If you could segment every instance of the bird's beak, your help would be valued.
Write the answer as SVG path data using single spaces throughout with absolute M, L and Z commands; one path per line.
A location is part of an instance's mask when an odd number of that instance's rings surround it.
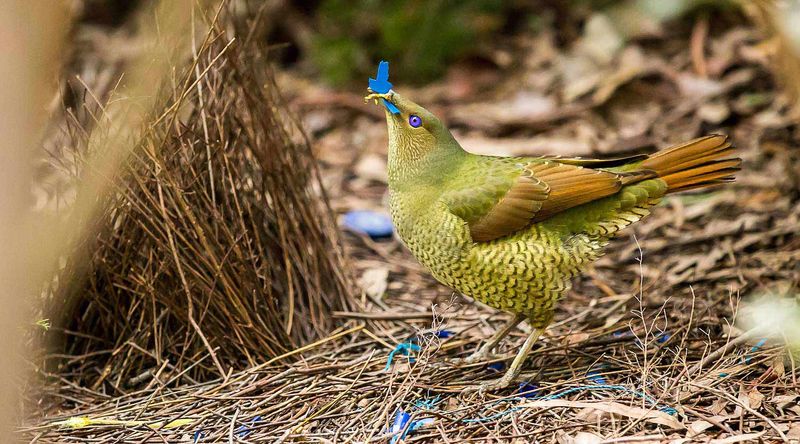
M 390 90 L 386 93 L 371 93 L 364 97 L 365 103 L 372 99 L 376 105 L 383 105 L 387 114 L 387 118 L 400 115 L 400 109 L 397 107 L 396 94 L 393 90 Z

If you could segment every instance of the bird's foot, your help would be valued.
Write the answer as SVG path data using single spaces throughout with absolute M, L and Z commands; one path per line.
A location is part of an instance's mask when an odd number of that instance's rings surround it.
M 377 104 L 378 99 L 384 99 L 391 102 L 392 97 L 392 93 L 371 93 L 364 97 L 364 102 L 366 103 L 370 101 L 371 100 L 375 100 L 376 104 Z
M 475 393 L 482 394 L 496 390 L 507 388 L 513 382 L 513 378 L 508 378 L 504 376 L 502 378 L 490 381 L 485 382 L 481 384 L 468 387 L 462 390 L 463 393 Z
M 480 362 L 492 360 L 494 356 L 485 350 L 479 349 L 468 356 L 464 358 L 459 358 L 452 360 L 452 363 L 456 365 L 466 365 L 475 364 Z

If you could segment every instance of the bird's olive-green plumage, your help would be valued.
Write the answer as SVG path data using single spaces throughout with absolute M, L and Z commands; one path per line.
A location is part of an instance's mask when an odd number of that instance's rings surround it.
M 552 318 L 555 304 L 569 287 L 571 278 L 599 256 L 611 237 L 621 229 L 647 215 L 650 208 L 672 189 L 687 189 L 729 181 L 739 165 L 739 159 L 717 160 L 730 153 L 730 145 L 723 136 L 709 136 L 656 154 L 612 161 L 598 161 L 579 159 L 498 157 L 474 155 L 464 151 L 441 122 L 430 112 L 393 92 L 384 96 L 400 109 L 399 115 L 386 112 L 389 134 L 388 169 L 391 213 L 399 236 L 413 254 L 438 280 L 460 292 L 494 308 L 526 316 L 535 327 L 545 327 Z M 415 128 L 408 122 L 411 115 L 418 116 L 422 124 Z

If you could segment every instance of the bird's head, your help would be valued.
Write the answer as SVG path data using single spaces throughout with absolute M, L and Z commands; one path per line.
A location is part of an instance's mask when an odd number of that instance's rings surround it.
M 462 150 L 449 131 L 435 115 L 424 108 L 390 89 L 386 94 L 371 94 L 365 97 L 365 100 L 375 99 L 378 104 L 383 104 L 387 121 L 389 138 L 389 172 L 390 180 L 399 173 L 409 170 L 415 170 L 431 164 L 435 164 L 439 161 L 445 161 Z

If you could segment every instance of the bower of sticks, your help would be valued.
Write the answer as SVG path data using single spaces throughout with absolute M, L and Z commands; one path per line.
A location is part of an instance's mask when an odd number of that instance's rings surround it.
M 97 182 L 98 209 L 44 294 L 32 332 L 24 413 L 17 437 L 28 442 L 393 442 L 637 442 L 775 442 L 800 440 L 800 357 L 784 339 L 763 333 L 760 323 L 771 319 L 750 315 L 766 298 L 796 311 L 800 281 L 800 106 L 800 60 L 790 49 L 768 8 L 759 2 L 650 21 L 643 35 L 616 35 L 613 19 L 587 8 L 565 11 L 549 2 L 532 2 L 550 15 L 532 30 L 505 34 L 476 55 L 451 64 L 440 79 L 420 84 L 393 77 L 395 88 L 441 117 L 468 151 L 485 154 L 607 157 L 644 153 L 715 131 L 730 135 L 744 163 L 735 183 L 720 189 L 668 197 L 644 222 L 626 229 L 561 302 L 554 322 L 533 350 L 518 384 L 500 391 L 476 393 L 463 390 L 499 376 L 527 335 L 524 324 L 504 342 L 491 362 L 456 365 L 510 316 L 474 303 L 436 282 L 394 237 L 374 238 L 348 228 L 343 216 L 355 210 L 387 215 L 386 130 L 382 109 L 362 100 L 367 84 L 329 87 L 307 65 L 286 62 L 286 53 L 304 41 L 303 9 L 286 2 L 196 2 L 184 16 L 189 32 L 176 35 L 171 64 L 148 90 L 155 98 L 140 122 L 110 111 L 111 103 L 137 98 L 117 96 L 144 49 L 139 38 L 159 11 L 144 4 L 124 11 L 79 1 L 61 88 L 44 141 L 37 204 L 48 217 L 58 217 L 96 168 L 93 155 L 109 141 L 131 147 L 114 174 Z M 295 34 L 274 32 L 283 17 L 297 28 Z M 135 127 L 120 137 L 109 122 Z

